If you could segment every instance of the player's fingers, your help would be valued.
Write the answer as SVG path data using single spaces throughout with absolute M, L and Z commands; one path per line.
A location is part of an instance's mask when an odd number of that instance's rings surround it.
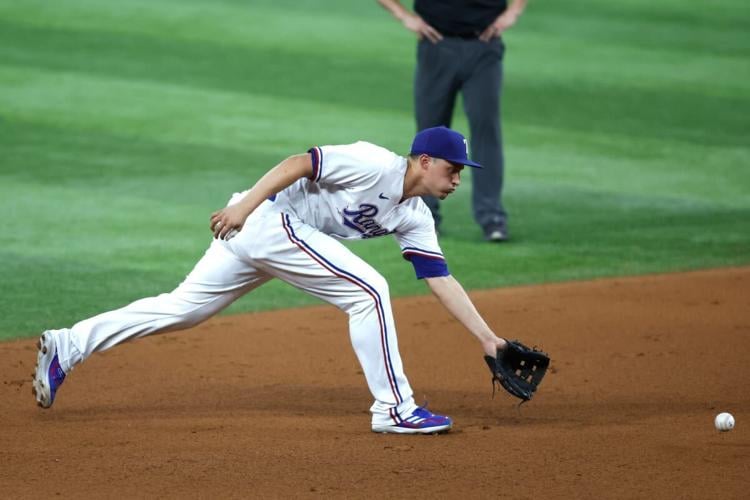
M 485 42 L 489 42 L 495 37 L 499 36 L 501 30 L 495 25 L 491 25 L 484 31 L 480 37 L 481 40 Z
M 236 231 L 231 227 L 227 227 L 222 228 L 222 232 L 221 239 L 229 241 L 228 240 L 232 237 L 229 235 Z
M 490 25 L 485 29 L 479 37 L 481 41 L 488 42 L 494 37 L 497 32 L 497 28 L 493 25 Z
M 218 237 L 223 240 L 228 240 L 232 238 L 237 232 L 237 224 L 229 222 L 225 224 L 222 223 L 218 232 L 219 236 Z
M 442 40 L 442 36 L 437 30 L 430 26 L 426 25 L 423 31 L 424 36 L 428 38 L 432 43 L 436 43 Z
M 211 228 L 215 238 L 220 238 L 220 235 L 222 230 L 225 226 L 222 220 L 216 220 Z
M 215 212 L 211 215 L 210 220 L 210 228 L 213 232 L 215 226 L 217 223 L 221 218 L 222 213 L 220 210 L 219 212 Z

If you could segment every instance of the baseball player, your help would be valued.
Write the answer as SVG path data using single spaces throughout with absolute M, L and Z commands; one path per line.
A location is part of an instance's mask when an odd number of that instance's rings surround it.
M 50 408 L 67 373 L 94 353 L 146 335 L 189 328 L 218 313 L 237 299 L 275 277 L 336 306 L 348 314 L 351 341 L 374 399 L 371 409 L 373 431 L 405 434 L 446 432 L 452 427 L 452 419 L 416 405 L 400 357 L 387 282 L 378 272 L 338 241 L 344 239 L 366 239 L 393 234 L 404 258 L 412 263 L 418 279 L 423 279 L 442 304 L 477 338 L 486 356 L 498 357 L 507 344 L 488 327 L 459 283 L 450 274 L 436 236 L 431 213 L 420 197 L 426 195 L 444 199 L 458 187 L 463 166 L 482 168 L 467 158 L 467 142 L 460 133 L 441 126 L 417 133 L 407 158 L 370 143 L 313 147 L 306 154 L 292 155 L 267 172 L 250 190 L 233 195 L 227 207 L 212 214 L 209 222 L 214 239 L 202 258 L 175 291 L 136 301 L 122 308 L 81 321 L 70 328 L 46 331 L 41 335 L 33 391 L 40 407 Z

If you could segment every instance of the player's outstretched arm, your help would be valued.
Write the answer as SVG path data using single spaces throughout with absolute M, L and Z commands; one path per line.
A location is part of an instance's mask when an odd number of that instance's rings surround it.
M 267 172 L 247 193 L 239 202 L 212 213 L 210 220 L 210 229 L 213 233 L 215 238 L 228 239 L 237 231 L 241 229 L 247 217 L 265 200 L 281 191 L 303 177 L 311 177 L 313 173 L 312 159 L 310 154 L 300 154 L 287 158 Z
M 452 275 L 424 279 L 433 293 L 448 311 L 466 328 L 478 339 L 485 353 L 490 356 L 495 357 L 497 349 L 504 349 L 506 340 L 496 336 L 483 319 L 459 282 Z

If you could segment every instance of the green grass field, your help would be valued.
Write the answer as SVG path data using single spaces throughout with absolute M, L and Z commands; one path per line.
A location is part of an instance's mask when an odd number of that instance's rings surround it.
M 210 241 L 208 215 L 284 157 L 317 144 L 345 143 L 363 139 L 406 153 L 413 134 L 411 79 L 414 66 L 414 38 L 374 2 L 140 0 L 119 2 L 68 0 L 61 2 L 0 0 L 0 207 L 2 215 L 0 339 L 33 335 L 174 287 L 193 266 Z M 506 37 L 504 123 L 507 163 L 506 204 L 511 214 L 512 243 L 500 246 L 484 243 L 469 214 L 469 177 L 460 191 L 445 203 L 444 249 L 452 272 L 469 288 L 750 264 L 750 39 L 747 35 L 750 8 L 745 0 L 719 0 L 699 9 L 682 1 L 572 0 L 560 4 L 532 1 L 520 23 Z M 427 293 L 390 237 L 351 246 L 390 279 L 394 296 Z M 315 301 L 286 285 L 274 282 L 232 306 L 233 312 L 311 304 Z M 453 127 L 466 132 L 466 123 L 459 107 Z

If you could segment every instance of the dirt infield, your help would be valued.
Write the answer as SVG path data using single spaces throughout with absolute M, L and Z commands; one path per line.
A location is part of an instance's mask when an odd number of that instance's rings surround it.
M 34 406 L 29 376 L 35 364 L 34 339 L 0 344 L 0 496 L 7 498 L 89 497 L 234 498 L 338 497 L 543 498 L 747 498 L 750 480 L 750 268 L 732 269 L 475 292 L 471 297 L 499 334 L 542 346 L 553 358 L 551 371 L 534 400 L 519 409 L 504 392 L 492 399 L 489 376 L 477 343 L 429 297 L 394 302 L 403 359 L 418 401 L 429 398 L 430 408 L 451 415 L 457 424 L 451 433 L 439 436 L 403 436 L 372 434 L 369 430 L 370 397 L 348 339 L 345 316 L 329 306 L 218 318 L 189 331 L 146 338 L 94 356 L 69 375 L 54 408 L 45 411 Z M 713 416 L 723 410 L 734 413 L 737 429 L 721 434 L 713 429 Z

